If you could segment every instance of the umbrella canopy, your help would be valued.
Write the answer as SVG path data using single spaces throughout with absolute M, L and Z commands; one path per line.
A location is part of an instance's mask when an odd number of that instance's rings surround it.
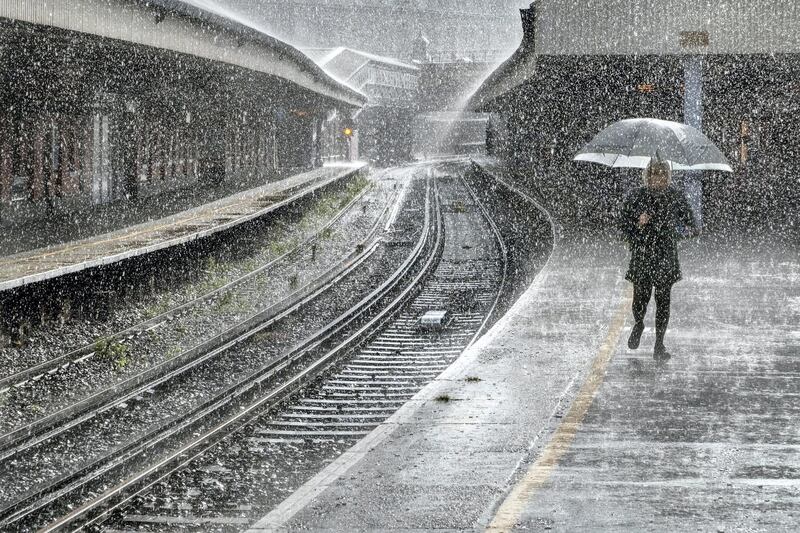
M 674 170 L 716 170 L 732 172 L 730 165 L 719 149 L 702 133 L 693 127 L 680 123 L 650 118 L 636 118 L 619 121 L 602 130 L 576 155 L 575 160 L 593 162 L 612 167 L 646 168 L 653 156 L 658 152 L 659 158 L 670 162 Z

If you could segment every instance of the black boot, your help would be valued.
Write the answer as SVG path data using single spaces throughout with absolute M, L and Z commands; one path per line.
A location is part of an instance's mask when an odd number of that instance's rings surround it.
M 628 345 L 629 349 L 635 350 L 639 347 L 641 336 L 645 326 L 643 321 L 639 321 L 641 322 L 636 322 L 632 328 L 628 341 Z
M 663 344 L 656 344 L 654 348 L 653 356 L 655 360 L 660 361 L 665 361 L 671 359 L 671 354 L 668 352 Z

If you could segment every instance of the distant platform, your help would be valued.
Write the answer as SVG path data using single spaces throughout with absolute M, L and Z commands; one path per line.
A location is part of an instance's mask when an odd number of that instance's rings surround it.
M 88 238 L 24 252 L 0 258 L 0 291 L 7 290 L 139 256 L 202 238 L 265 215 L 337 181 L 361 171 L 367 166 L 363 162 L 327 166 L 244 191 L 210 203 L 163 218 Z
M 733 243 L 705 237 L 681 244 L 684 280 L 674 286 L 672 319 L 666 345 L 675 355 L 667 362 L 652 359 L 654 306 L 650 303 L 640 350 L 627 349 L 627 336 L 632 325 L 630 284 L 623 279 L 628 253 L 620 242 L 592 235 L 560 237 L 546 266 L 508 314 L 446 371 L 395 414 L 253 526 L 250 531 L 554 531 L 791 531 L 800 519 L 800 401 L 800 252 L 787 246 L 743 241 Z

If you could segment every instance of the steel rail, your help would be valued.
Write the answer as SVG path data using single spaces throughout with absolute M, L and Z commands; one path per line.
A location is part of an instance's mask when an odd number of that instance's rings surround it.
M 343 272 L 352 270 L 374 251 L 382 220 L 392 201 L 385 208 L 362 243 L 363 251 L 358 248 L 344 260 L 282 300 L 242 321 L 216 336 L 178 355 L 135 375 L 123 382 L 98 392 L 57 412 L 42 418 L 0 437 L 0 444 L 6 444 L 0 451 L 0 461 L 7 459 L 73 428 L 106 410 L 141 394 L 147 390 L 184 372 L 221 353 L 217 348 L 226 346 L 246 332 L 260 330 L 273 324 L 308 302 L 329 287 L 333 279 Z
M 151 318 L 105 337 L 109 341 L 133 338 L 142 333 L 155 328 L 199 305 L 212 300 L 270 269 L 278 263 L 303 250 L 309 245 L 320 239 L 322 234 L 340 220 L 369 191 L 365 188 L 318 231 L 293 248 L 253 270 L 215 289 Z M 6 376 L 0 377 L 0 393 L 14 387 L 19 387 L 48 373 L 52 373 L 77 362 L 85 361 L 95 355 L 95 342 L 75 349 L 44 362 Z M 394 201 L 390 201 L 379 216 L 379 220 L 384 218 L 386 210 Z M 0 447 L 3 441 L 0 437 Z
M 66 516 L 51 523 L 39 530 L 45 532 L 60 530 L 78 531 L 101 520 L 109 513 L 125 504 L 132 498 L 151 487 L 219 443 L 223 439 L 239 430 L 249 422 L 290 398 L 304 385 L 326 370 L 345 354 L 341 354 L 342 350 L 356 343 L 366 342 L 365 333 L 374 331 L 376 322 L 383 323 L 386 316 L 397 312 L 420 287 L 422 279 L 429 275 L 440 256 L 443 240 L 441 217 L 437 199 L 435 206 L 435 226 L 431 226 L 429 200 L 426 201 L 424 231 L 413 252 L 392 277 L 351 309 L 356 314 L 346 320 L 346 313 L 337 319 L 335 330 L 330 332 L 329 337 L 337 333 L 384 299 L 388 293 L 407 277 L 411 269 L 419 260 L 433 233 L 435 241 L 424 265 L 412 280 L 392 302 L 389 306 L 383 307 L 379 314 L 346 339 L 283 382 L 279 386 L 238 412 L 231 418 L 206 432 L 145 471 L 135 475 L 97 497 L 92 501 L 74 510 Z M 108 501 L 116 496 L 122 496 L 120 500 L 102 507 Z M 304 354 L 298 354 L 292 358 L 296 360 Z M 322 343 L 315 343 L 314 347 L 319 347 Z
M 233 445 L 237 447 L 246 446 L 242 439 L 246 436 L 253 433 L 260 434 L 261 430 L 253 428 L 271 428 L 271 437 L 277 439 L 282 431 L 273 431 L 278 426 L 303 426 L 302 430 L 298 428 L 301 432 L 317 430 L 320 435 L 328 431 L 346 431 L 351 428 L 344 428 L 344 426 L 358 426 L 357 432 L 363 428 L 367 430 L 374 429 L 370 424 L 379 425 L 389 414 L 376 415 L 354 414 L 348 410 L 347 415 L 329 415 L 313 414 L 296 419 L 292 417 L 291 421 L 286 422 L 286 404 L 282 404 L 275 414 L 269 413 L 248 424 L 247 430 L 241 432 L 225 441 L 228 448 Z M 463 339 L 463 343 L 472 343 L 479 334 L 481 328 L 485 328 L 490 320 L 489 315 L 497 309 L 501 294 L 505 289 L 507 282 L 505 277 L 507 256 L 505 243 L 502 239 L 496 225 L 492 226 L 493 221 L 489 215 L 488 211 L 479 198 L 475 198 L 477 208 L 470 216 L 474 221 L 476 217 L 482 222 L 483 232 L 495 233 L 496 243 L 489 242 L 482 244 L 494 259 L 487 264 L 487 268 L 494 271 L 493 278 L 497 281 L 503 274 L 503 281 L 494 284 L 494 288 L 485 290 L 494 293 L 494 297 L 483 305 L 483 317 L 480 322 L 471 328 L 475 338 L 472 334 Z M 348 380 L 354 380 L 361 385 L 360 378 L 346 378 L 341 376 L 347 369 L 352 368 L 352 357 L 364 357 L 364 344 L 360 342 L 357 348 L 345 357 L 339 358 L 339 362 L 334 365 L 334 371 L 329 368 L 325 372 L 326 377 L 322 380 L 316 380 L 311 388 L 318 393 L 312 393 L 311 398 L 318 398 L 326 396 L 318 392 L 323 389 L 327 389 L 329 384 L 336 383 L 343 387 L 349 386 Z M 401 376 L 405 379 L 397 388 L 398 392 L 414 389 L 414 393 L 425 384 L 420 384 L 405 373 L 406 371 L 396 367 L 398 373 L 393 376 L 390 370 L 384 378 L 382 369 L 378 382 L 374 377 L 370 380 L 362 382 L 372 384 L 384 393 L 388 390 L 394 390 L 396 385 L 402 382 L 396 380 Z M 105 513 L 108 518 L 98 518 L 103 527 L 109 526 L 109 520 L 111 528 L 130 529 L 136 529 L 136 526 L 121 527 L 121 524 L 126 523 L 127 519 L 122 517 L 139 515 L 140 504 L 132 503 L 121 504 L 118 511 Z M 199 460 L 201 464 L 207 464 L 211 461 L 230 471 L 236 471 L 236 460 L 235 455 L 221 462 L 214 461 L 213 457 L 222 451 L 219 445 L 201 457 L 194 455 L 190 460 L 195 461 Z M 439 294 L 438 283 L 448 284 L 452 282 L 452 278 L 448 277 L 445 281 L 438 282 L 434 279 L 424 283 L 421 291 L 415 298 L 423 297 L 428 290 L 439 299 L 443 305 L 447 305 L 448 298 L 447 294 Z M 195 473 L 203 470 L 193 463 L 187 461 L 181 466 L 180 479 L 193 479 Z M 175 476 L 167 477 L 162 476 L 159 480 L 159 486 L 174 487 L 177 480 Z M 438 263 L 436 267 L 436 273 L 444 266 L 444 271 L 449 272 L 452 265 L 444 256 Z M 377 337 L 373 337 L 372 343 L 377 339 L 386 338 L 386 324 L 374 326 L 378 332 Z M 467 282 L 472 279 L 472 275 L 462 272 L 461 279 Z M 397 327 L 397 317 L 393 317 L 389 322 L 389 328 Z M 404 305 L 401 312 L 401 316 L 406 316 L 409 311 L 408 305 Z M 153 491 L 145 488 L 137 493 L 151 495 Z M 295 406 L 300 403 L 295 396 L 288 405 Z M 193 526 L 198 527 L 204 522 L 199 516 Z M 401 345 L 403 340 L 391 339 L 392 345 Z M 461 184 L 466 192 L 471 191 L 462 180 Z M 280 428 L 291 432 L 294 427 Z M 436 308 L 434 303 L 428 303 L 429 307 Z M 342 404 L 337 404 L 344 410 L 348 409 Z M 463 344 L 462 346 L 465 350 L 470 344 Z M 331 428 L 326 427 L 329 423 L 336 427 Z M 172 503 L 185 501 L 180 498 Z M 156 512 L 156 516 L 163 516 L 163 513 Z M 236 488 L 229 487 L 232 491 L 237 492 Z M 138 510 L 131 511 L 131 505 Z M 344 422 L 343 418 L 347 418 L 350 422 Z M 234 503 L 227 500 L 223 500 L 229 504 Z M 369 335 L 362 331 L 358 334 Z M 132 523 L 136 523 L 136 519 L 132 518 Z M 271 453 L 279 453 L 276 449 Z M 397 360 L 392 355 L 391 360 Z M 332 372 L 333 380 L 329 377 Z M 503 261 L 502 265 L 496 261 Z M 412 358 L 420 356 L 406 356 Z M 290 440 L 293 436 L 286 436 Z M 445 251 L 448 243 L 445 243 Z M 391 358 L 386 354 L 385 358 Z M 400 400 L 401 404 L 406 400 Z M 371 420 L 366 420 L 367 416 Z M 357 421 L 353 422 L 354 417 Z M 433 379 L 432 375 L 429 379 Z M 305 393 L 302 397 L 306 397 Z M 342 426 L 341 430 L 338 426 Z
M 486 207 L 464 177 L 464 173 L 460 173 L 459 178 L 480 210 L 484 218 L 491 228 L 497 244 L 501 252 L 502 270 L 502 276 L 498 287 L 497 294 L 490 308 L 480 326 L 468 343 L 465 349 L 468 348 L 478 340 L 483 334 L 493 318 L 504 292 L 507 283 L 508 271 L 508 252 L 507 247 L 500 231 Z
M 231 398 L 237 394 L 236 385 L 225 390 L 178 420 L 169 421 L 154 429 L 149 433 L 116 450 L 109 456 L 99 458 L 83 466 L 79 470 L 67 473 L 52 481 L 48 487 L 33 491 L 0 509 L 0 525 L 11 524 L 51 503 L 56 499 L 83 486 L 107 472 L 112 468 L 119 466 L 148 451 L 154 449 L 157 444 L 170 437 L 176 437 L 185 430 L 179 423 L 189 424 L 198 420 L 229 403 Z M 193 363 L 168 374 L 159 379 L 158 383 L 163 383 L 194 367 L 219 355 L 239 344 L 288 315 L 301 306 L 306 304 L 362 264 L 375 250 L 377 243 L 358 257 L 346 271 L 334 277 L 326 287 L 315 293 L 274 319 L 261 324 L 207 353 Z M 138 394 L 143 390 L 156 385 L 149 383 L 139 390 L 118 399 L 114 403 L 121 403 Z M 62 426 L 45 440 L 51 439 L 80 424 L 70 424 L 69 427 Z M 280 370 L 280 365 L 272 361 L 261 370 Z M 32 502 L 33 510 L 25 508 L 26 502 Z M 13 510 L 22 506 L 21 512 Z
M 109 473 L 155 447 L 164 443 L 168 438 L 190 433 L 190 425 L 196 430 L 199 425 L 226 407 L 235 411 L 235 416 L 213 430 L 209 435 L 216 434 L 240 418 L 243 413 L 253 411 L 233 409 L 245 396 L 259 393 L 265 381 L 278 375 L 303 358 L 331 336 L 337 333 L 367 312 L 399 284 L 418 261 L 420 255 L 430 239 L 429 209 L 426 209 L 425 229 L 416 248 L 394 275 L 366 298 L 327 326 L 316 332 L 285 355 L 265 366 L 240 384 L 236 385 L 184 418 L 181 425 L 176 422 L 170 430 L 147 438 L 117 457 L 117 462 L 107 461 L 104 468 L 96 468 L 91 472 L 85 472 L 71 480 L 63 482 L 61 486 L 44 494 L 31 495 L 25 503 L 19 502 L 15 505 L 20 508 L 5 517 L 4 523 L 14 524 L 38 512 L 62 496 L 82 489 L 89 483 Z M 186 452 L 185 446 L 141 475 L 134 476 L 134 481 L 128 480 L 113 490 L 115 494 L 151 473 L 157 468 Z M 296 383 L 300 376 L 307 375 L 312 365 L 271 393 L 266 399 L 273 398 L 282 391 L 286 390 L 289 383 Z M 77 509 L 71 516 L 82 509 L 90 509 L 101 503 L 96 500 Z M 203 439 L 191 441 L 193 446 L 201 444 Z M 114 495 L 106 492 L 101 502 Z M 263 405 L 264 397 L 257 405 Z M 252 331 L 247 336 L 257 333 Z
M 175 356 L 145 370 L 118 384 L 108 387 L 64 408 L 0 436 L 0 462 L 70 429 L 92 418 L 101 412 L 140 394 L 149 388 L 191 368 L 207 360 L 210 354 L 218 354 L 214 350 L 261 323 L 271 324 L 307 302 L 310 293 L 319 292 L 327 286 L 332 276 L 339 270 L 347 269 L 357 256 L 369 253 L 380 229 L 381 224 L 393 202 L 391 200 L 383 210 L 361 245 L 362 251 L 355 251 L 343 261 L 280 301 L 227 329 L 214 337 Z M 257 273 L 251 272 L 242 277 L 250 278 Z M 240 278 L 232 282 L 238 284 L 242 282 Z M 348 204 L 351 208 L 358 198 Z M 258 273 L 262 273 L 266 267 L 261 267 Z M 297 251 L 300 247 L 280 257 Z M 227 291 L 234 287 L 229 284 Z

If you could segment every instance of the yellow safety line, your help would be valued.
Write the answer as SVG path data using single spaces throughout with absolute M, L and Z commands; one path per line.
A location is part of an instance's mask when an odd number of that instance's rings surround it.
M 603 381 L 606 369 L 613 356 L 618 341 L 621 334 L 632 299 L 632 291 L 629 286 L 621 305 L 612 320 L 608 334 L 597 355 L 588 376 L 567 413 L 555 431 L 551 439 L 538 458 L 530 467 L 524 476 L 513 488 L 498 509 L 493 519 L 486 529 L 487 532 L 509 532 L 515 527 L 536 491 L 542 487 L 571 445 L 593 400 Z

